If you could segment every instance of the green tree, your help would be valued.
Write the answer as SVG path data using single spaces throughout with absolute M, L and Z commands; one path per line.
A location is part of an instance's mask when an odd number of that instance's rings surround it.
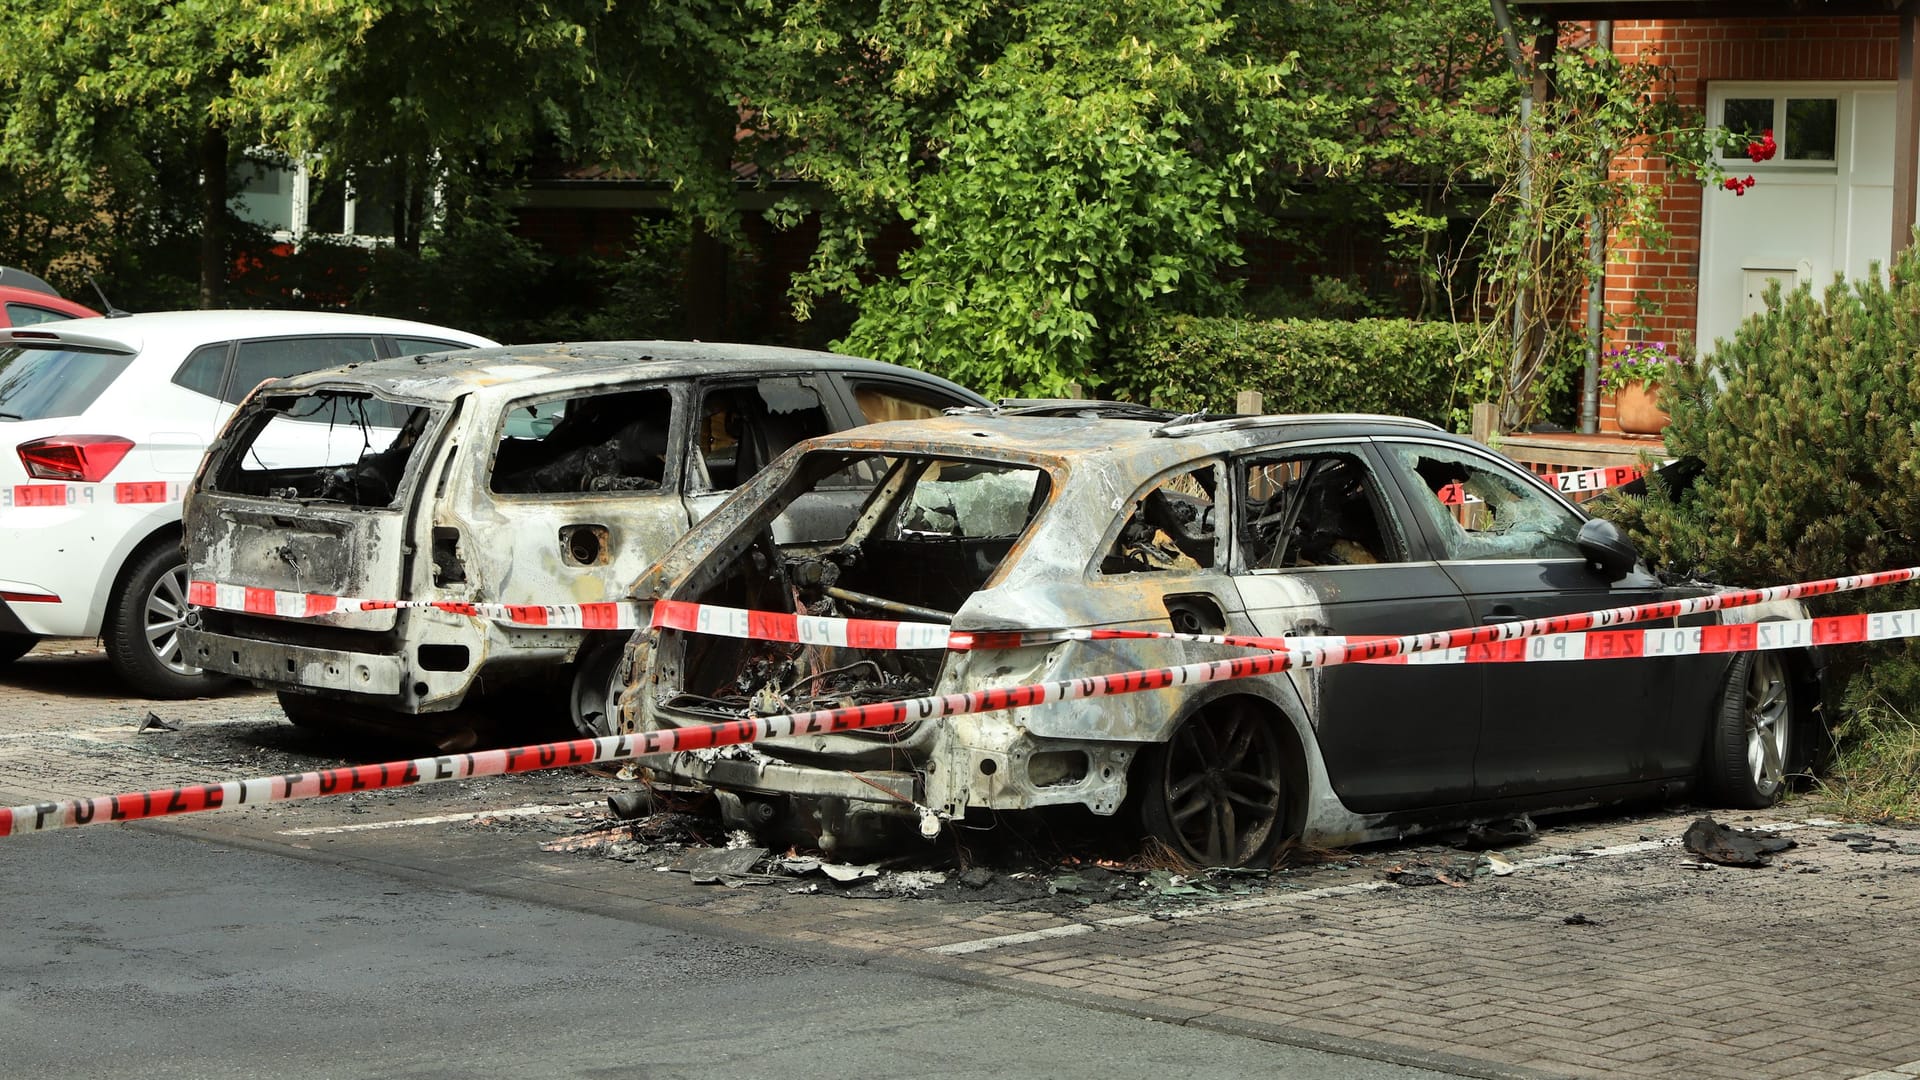
M 1400 274 L 1417 284 L 1418 298 L 1407 310 L 1423 318 L 1444 316 L 1439 260 L 1455 257 L 1453 225 L 1476 218 L 1485 206 L 1490 164 L 1514 113 L 1519 92 L 1487 0 L 1436 0 L 1415 5 L 1393 0 L 1298 0 L 1262 8 L 1250 28 L 1261 39 L 1285 43 L 1299 55 L 1289 94 L 1305 136 L 1280 147 L 1278 183 L 1267 197 L 1283 201 L 1289 212 L 1279 227 L 1289 241 L 1323 261 L 1337 277 L 1355 271 L 1356 241 L 1382 239 Z
M 248 35 L 244 8 L 228 0 L 188 0 L 99 4 L 82 0 L 6 1 L 0 4 L 0 132 L 0 164 L 22 174 L 53 178 L 70 199 L 116 199 L 146 197 L 169 171 L 164 163 L 184 157 L 193 163 L 197 186 L 200 303 L 209 307 L 218 303 L 225 280 L 229 149 L 231 141 L 250 142 L 252 133 L 231 126 L 233 81 L 259 60 Z
M 1014 7 L 985 3 L 844 3 L 837 0 L 756 0 L 750 100 L 785 150 L 786 167 L 824 187 L 821 241 L 794 294 L 802 311 L 826 297 L 849 297 L 860 311 L 843 347 L 935 370 L 990 392 L 1054 393 L 1069 383 L 1099 384 L 1098 361 L 1115 335 L 1150 311 L 1216 307 L 1223 297 L 1222 272 L 1241 258 L 1238 234 L 1252 211 L 1256 182 L 1296 125 L 1282 105 L 1288 62 L 1273 45 L 1243 33 L 1233 4 L 1132 0 L 1103 7 L 1049 0 Z M 894 268 L 884 265 L 886 229 L 903 218 L 912 233 Z M 781 220 L 795 224 L 810 206 L 790 200 Z

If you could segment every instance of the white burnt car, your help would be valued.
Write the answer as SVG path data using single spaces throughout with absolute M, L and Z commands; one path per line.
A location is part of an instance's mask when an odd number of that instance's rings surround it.
M 1148 411 L 1090 405 L 1035 416 L 994 409 L 817 438 L 769 469 L 688 534 L 635 588 L 635 597 L 771 612 L 948 623 L 954 631 L 1117 629 L 1282 636 L 1403 635 L 1700 595 L 1709 585 L 1668 586 L 1645 570 L 1625 537 L 1498 453 L 1420 422 L 1381 417 L 1285 416 L 1171 422 Z M 1287 838 L 1346 844 L 1451 824 L 1697 790 L 1727 806 L 1767 806 L 1785 790 L 1815 698 L 1817 656 L 1806 650 L 1549 663 L 1344 665 L 897 724 L 893 727 L 671 755 L 661 771 L 720 789 L 731 812 L 842 852 L 873 845 L 898 827 L 929 832 L 973 814 L 1078 805 L 1097 815 L 1139 814 L 1146 830 L 1189 861 L 1207 865 L 1260 864 Z M 1117 673 L 1248 655 L 1244 648 L 1173 640 L 1083 640 L 1002 649 L 893 651 L 732 638 L 659 628 L 634 635 L 620 726 L 636 731 Z M 1685 625 L 1803 617 L 1795 603 L 1689 617 Z
M 614 600 L 689 527 L 784 449 L 808 437 L 880 420 L 927 416 L 985 400 L 943 378 L 870 360 L 794 349 L 686 342 L 606 342 L 520 346 L 369 363 L 275 382 L 252 396 L 214 443 L 188 494 L 185 521 L 190 576 L 206 594 L 246 595 L 242 589 L 359 599 L 547 606 Z M 182 636 L 193 663 L 276 690 L 289 717 L 300 725 L 370 727 L 434 736 L 433 714 L 450 711 L 476 691 L 555 678 L 581 731 L 604 734 L 625 632 L 517 625 L 429 608 L 342 611 L 311 618 L 280 606 L 204 607 Z

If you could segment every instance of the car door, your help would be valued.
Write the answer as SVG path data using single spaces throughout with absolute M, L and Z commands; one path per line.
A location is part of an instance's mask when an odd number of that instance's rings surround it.
M 698 402 L 684 467 L 684 501 L 691 521 L 702 519 L 734 490 L 786 450 L 805 439 L 857 425 L 823 375 L 784 373 L 745 379 L 717 380 L 696 385 Z M 871 477 L 848 477 L 843 485 L 826 484 L 790 505 L 773 526 L 781 543 L 845 534 Z
M 1471 623 L 1485 625 L 1661 600 L 1660 581 L 1639 569 L 1612 582 L 1581 555 L 1576 538 L 1585 519 L 1572 505 L 1520 467 L 1492 453 L 1448 442 L 1384 438 L 1379 444 L 1417 520 L 1471 608 Z M 1521 796 L 1644 779 L 1656 771 L 1650 749 L 1670 720 L 1675 664 L 1669 659 L 1618 658 L 1567 662 L 1522 662 L 1486 664 L 1486 699 L 1474 769 L 1476 797 L 1487 798 Z
M 1383 482 L 1377 462 L 1363 441 L 1333 441 L 1246 453 L 1235 461 L 1234 582 L 1258 632 L 1270 636 L 1368 635 L 1396 636 L 1458 627 L 1468 621 L 1468 607 L 1453 579 L 1425 554 L 1422 535 L 1405 525 L 1407 510 L 1392 482 Z M 1472 794 L 1484 675 L 1476 665 L 1346 664 L 1289 672 L 1307 704 L 1333 788 L 1350 810 L 1374 812 L 1465 802 Z
M 533 604 L 601 600 L 617 596 L 686 531 L 690 522 L 680 489 L 680 472 L 673 465 L 685 451 L 684 417 L 690 405 L 688 384 L 647 381 L 544 392 L 511 399 L 494 414 L 476 416 L 473 422 L 491 439 L 491 452 L 479 457 L 484 471 L 477 500 L 457 481 L 446 496 L 480 540 L 485 564 L 495 569 L 482 575 L 490 601 Z

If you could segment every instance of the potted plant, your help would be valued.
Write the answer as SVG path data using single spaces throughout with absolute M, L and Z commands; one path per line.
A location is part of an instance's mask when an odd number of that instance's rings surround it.
M 1599 370 L 1599 388 L 1614 395 L 1617 422 L 1623 433 L 1659 435 L 1671 421 L 1667 412 L 1658 405 L 1656 394 L 1658 387 L 1671 376 L 1673 369 L 1684 361 L 1663 342 L 1640 341 L 1627 343 L 1602 354 Z

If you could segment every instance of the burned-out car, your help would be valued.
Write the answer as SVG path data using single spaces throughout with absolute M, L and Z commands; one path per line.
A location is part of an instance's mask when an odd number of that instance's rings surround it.
M 614 600 L 689 527 L 783 450 L 806 438 L 874 421 L 930 416 L 985 400 L 946 380 L 905 368 L 835 354 L 756 346 L 669 342 L 610 342 L 521 346 L 371 362 L 270 383 L 251 396 L 211 447 L 187 498 L 185 525 L 191 579 L 207 586 L 377 600 L 547 606 Z M 195 663 L 278 691 L 289 717 L 302 724 L 376 723 L 453 709 L 473 691 L 552 677 L 559 665 L 572 665 L 562 683 L 576 724 L 589 734 L 606 732 L 613 674 L 628 633 L 521 624 L 424 607 L 342 610 L 309 618 L 306 610 L 243 602 L 236 611 L 207 606 L 183 636 Z
M 635 589 L 636 598 L 781 613 L 945 623 L 954 631 L 1133 630 L 1276 636 L 1401 635 L 1701 595 L 1710 585 L 1667 585 L 1647 571 L 1616 526 L 1589 518 L 1548 485 L 1488 448 L 1416 421 L 1380 417 L 1290 416 L 1171 421 L 1140 409 L 1046 416 L 992 410 L 864 429 L 808 442 L 688 534 Z M 1765 806 L 1783 792 L 1814 701 L 1818 654 L 1805 649 L 1552 663 L 1348 664 L 899 723 L 889 727 L 671 755 L 660 771 L 717 788 L 733 815 L 805 835 L 829 851 L 871 847 L 897 828 L 931 834 L 960 819 L 1056 805 L 1131 816 L 1184 859 L 1206 865 L 1258 864 L 1288 837 L 1326 844 L 1386 838 L 1440 826 L 1696 789 L 1730 806 Z M 1009 647 L 899 651 L 730 637 L 660 627 L 634 635 L 620 725 L 634 731 L 1123 673 L 1249 655 L 1225 644 L 1165 639 L 1073 640 Z M 1688 616 L 1685 625 L 1802 618 L 1796 603 Z

